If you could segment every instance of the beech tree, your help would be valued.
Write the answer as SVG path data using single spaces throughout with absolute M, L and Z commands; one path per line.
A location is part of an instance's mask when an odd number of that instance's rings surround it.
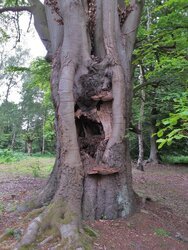
M 38 234 L 49 228 L 59 232 L 62 240 L 60 249 L 87 249 L 83 242 L 82 219 L 87 220 L 106 218 L 107 219 L 124 218 L 132 214 L 136 209 L 136 196 L 132 188 L 131 167 L 129 152 L 129 147 L 126 134 L 129 126 L 132 91 L 131 79 L 132 75 L 131 62 L 136 36 L 144 1 L 140 0 L 125 1 L 121 0 L 66 0 L 62 1 L 46 0 L 44 4 L 37 0 L 28 0 L 29 4 L 24 5 L 5 6 L 0 9 L 0 13 L 11 12 L 29 11 L 33 14 L 35 27 L 47 51 L 46 59 L 52 63 L 51 88 L 55 112 L 56 148 L 56 158 L 53 170 L 45 187 L 37 197 L 27 204 L 29 209 L 41 207 L 46 205 L 44 211 L 31 222 L 25 235 L 15 249 L 19 249 L 32 243 Z

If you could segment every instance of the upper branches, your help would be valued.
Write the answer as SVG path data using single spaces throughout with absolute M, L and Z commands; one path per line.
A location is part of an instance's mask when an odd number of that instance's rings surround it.
M 33 15 L 34 19 L 34 25 L 37 32 L 41 40 L 47 51 L 47 58 L 51 58 L 52 55 L 51 42 L 49 31 L 49 26 L 48 28 L 46 13 L 44 5 L 38 0 L 28 0 L 29 4 L 30 5 L 19 6 L 15 4 L 14 6 L 6 6 L 0 7 L 0 14 L 8 12 L 12 12 L 15 13 L 27 11 L 31 13 Z M 19 19 L 18 21 L 18 27 L 19 25 Z
M 31 6 L 14 6 L 10 7 L 4 7 L 0 8 L 0 14 L 4 13 L 5 12 L 18 12 L 27 11 L 31 13 L 32 13 L 33 7 Z

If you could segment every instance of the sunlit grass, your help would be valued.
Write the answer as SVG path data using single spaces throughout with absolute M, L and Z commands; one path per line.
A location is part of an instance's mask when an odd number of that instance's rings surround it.
M 50 173 L 53 167 L 54 162 L 54 158 L 52 157 L 41 157 L 31 156 L 33 157 L 26 156 L 25 158 L 20 160 L 16 162 L 6 163 L 0 164 L 0 171 L 3 173 L 11 173 L 19 175 L 30 175 L 36 177 L 47 177 Z

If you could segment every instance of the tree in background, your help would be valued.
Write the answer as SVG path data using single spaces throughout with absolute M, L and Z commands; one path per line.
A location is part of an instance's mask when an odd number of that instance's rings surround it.
M 175 93 L 181 96 L 181 93 L 186 91 L 187 85 L 187 80 L 186 82 L 188 67 L 187 54 L 188 40 L 186 35 L 187 31 L 188 18 L 187 17 L 187 1 L 146 1 L 144 13 L 138 33 L 138 37 L 137 46 L 139 46 L 135 51 L 135 57 L 134 64 L 136 65 L 142 63 L 145 75 L 145 82 L 143 87 L 146 93 L 145 112 L 145 117 L 143 129 L 145 136 L 145 151 L 147 151 L 147 145 L 150 144 L 149 161 L 158 162 L 159 158 L 156 140 L 157 140 L 157 131 L 159 128 L 155 125 L 164 118 L 168 117 L 169 113 L 173 111 L 173 101 Z M 138 93 L 142 88 L 136 80 L 135 93 Z M 150 126 L 150 143 L 148 140 L 148 129 Z M 135 98 L 134 105 L 137 105 L 137 98 Z M 138 113 L 138 107 L 133 109 Z M 182 149 L 186 146 L 182 143 Z M 177 150 L 181 148 L 181 144 L 177 148 Z M 166 152 L 164 147 L 162 152 Z M 167 150 L 173 150 L 172 147 Z M 135 114 L 133 119 L 136 119 Z
M 19 103 L 9 102 L 8 98 L 11 93 L 11 88 L 4 92 L 9 93 L 3 102 L 0 107 L 1 115 L 1 120 L 2 120 L 0 133 L 1 139 L 1 149 L 7 148 L 24 151 L 31 155 L 31 151 L 44 153 L 45 150 L 54 153 L 54 127 L 53 129 L 54 114 L 53 107 L 50 96 L 50 87 L 49 83 L 50 79 L 50 65 L 41 59 L 34 60 L 29 68 L 19 66 L 19 61 L 17 58 L 17 63 L 13 60 L 8 60 L 12 63 L 3 71 L 6 72 L 6 78 L 9 79 L 9 75 L 20 75 L 20 77 L 15 77 L 14 82 L 16 87 L 18 79 L 21 79 L 19 83 L 20 87 L 20 93 L 17 102 Z M 8 83 L 2 81 L 2 86 L 6 87 Z M 21 59 L 20 63 L 22 63 Z
M 144 1 L 120 1 L 90 1 L 82 0 L 46 1 L 44 6 L 40 1 L 30 0 L 28 5 L 22 3 L 13 6 L 13 1 L 0 9 L 0 13 L 28 10 L 33 14 L 35 27 L 48 53 L 46 57 L 50 62 L 53 58 L 51 83 L 52 95 L 55 111 L 56 145 L 56 159 L 54 168 L 46 186 L 36 199 L 32 203 L 36 208 L 51 203 L 44 212 L 31 223 L 29 230 L 22 239 L 18 248 L 31 243 L 35 238 L 39 229 L 55 228 L 61 234 L 63 249 L 84 249 L 80 236 L 82 226 L 81 219 L 98 219 L 102 218 L 111 219 L 128 216 L 136 210 L 136 199 L 132 188 L 131 173 L 131 168 L 127 138 L 125 134 L 129 127 L 132 90 L 131 78 L 132 74 L 131 67 L 132 55 L 138 26 Z
M 23 130 L 25 131 L 24 136 L 26 143 L 30 152 L 34 146 L 34 151 L 44 153 L 45 149 L 51 148 L 52 152 L 54 151 L 54 130 L 52 125 L 54 118 L 54 114 L 53 107 L 50 96 L 50 87 L 49 83 L 50 77 L 50 70 L 49 66 L 43 59 L 38 59 L 33 61 L 30 67 L 30 69 L 24 81 L 21 95 L 22 97 L 20 104 L 22 108 Z
M 7 51 L 3 49 L 2 47 L 0 52 L 1 56 L 0 78 L 0 86 L 2 91 L 1 94 L 0 99 L 1 97 L 1 102 L 4 101 L 9 101 L 10 97 L 10 92 L 11 94 L 12 89 L 16 90 L 19 92 L 21 88 L 22 79 L 24 76 L 24 71 L 27 69 L 23 66 L 27 60 L 29 51 L 27 50 L 22 49 L 21 47 L 17 47 L 14 52 L 15 53 L 11 52 L 8 57 L 7 55 Z M 5 97 L 4 99 L 2 98 Z
M 11 102 L 5 101 L 0 106 L 0 121 L 1 119 L 0 128 L 0 148 L 8 148 L 14 150 L 16 146 L 17 147 L 21 147 L 21 140 L 20 136 L 22 123 L 22 118 L 21 110 L 19 105 Z

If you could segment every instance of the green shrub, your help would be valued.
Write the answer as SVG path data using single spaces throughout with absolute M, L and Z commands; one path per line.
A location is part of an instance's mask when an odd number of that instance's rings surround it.
M 40 176 L 41 169 L 40 168 L 39 161 L 37 161 L 34 165 L 30 166 L 32 167 L 32 173 L 35 178 Z
M 10 162 L 14 160 L 14 156 L 13 151 L 12 151 L 8 149 L 4 149 L 6 150 L 2 150 L 0 153 L 0 162 L 6 162 L 4 163 L 9 162 Z
M 188 156 L 178 155 L 164 155 L 162 156 L 161 157 L 163 162 L 171 164 L 188 164 Z
M 24 158 L 26 157 L 26 155 L 22 153 L 18 152 L 15 152 L 9 149 L 3 149 L 5 150 L 0 150 L 0 163 L 7 163 L 19 161 Z

